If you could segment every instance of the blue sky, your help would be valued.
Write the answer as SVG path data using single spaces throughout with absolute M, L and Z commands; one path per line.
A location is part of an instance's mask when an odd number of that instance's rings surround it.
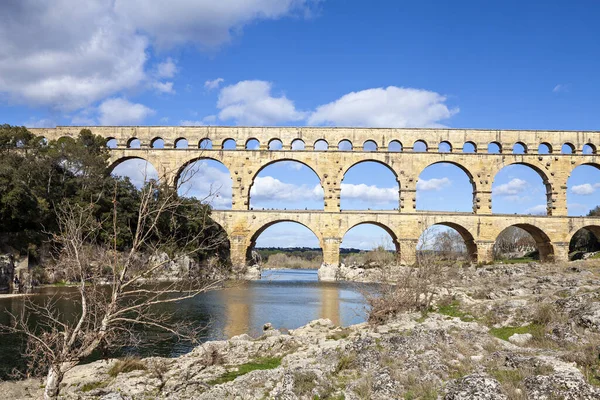
M 28 0 L 0 2 L 0 122 L 33 127 L 63 125 L 256 125 L 443 126 L 462 128 L 598 130 L 600 125 L 598 64 L 600 3 L 594 1 L 504 2 L 277 0 L 172 0 L 166 3 L 147 0 L 58 0 L 51 2 Z M 322 208 L 317 178 L 307 168 L 283 163 L 263 170 L 253 189 L 252 206 L 256 208 Z M 471 210 L 471 189 L 467 178 L 458 168 L 441 164 L 428 168 L 420 177 L 417 204 L 418 209 Z M 503 169 L 494 180 L 493 212 L 512 213 L 541 213 L 546 202 L 540 177 L 523 166 Z M 364 164 L 346 174 L 341 208 L 394 208 L 398 182 L 381 166 Z M 578 167 L 569 181 L 569 215 L 582 215 L 600 202 L 600 172 L 590 167 Z M 227 170 L 207 162 L 187 192 L 200 196 L 218 188 L 219 196 L 212 199 L 216 207 L 227 208 L 231 189 Z M 275 226 L 264 232 L 258 244 L 282 238 L 285 232 L 292 232 L 288 245 L 301 245 L 310 239 L 287 226 Z M 363 243 L 378 233 L 361 226 L 351 245 Z M 123 165 L 116 173 L 139 175 L 140 165 Z

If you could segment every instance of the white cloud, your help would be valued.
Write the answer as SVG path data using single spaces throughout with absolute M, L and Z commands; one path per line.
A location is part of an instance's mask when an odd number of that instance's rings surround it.
M 308 125 L 364 126 L 373 127 L 432 127 L 441 126 L 440 121 L 447 119 L 458 112 L 458 108 L 449 108 L 445 103 L 446 97 L 435 92 L 419 89 L 390 86 L 386 88 L 375 88 L 349 93 L 332 102 L 318 107 L 308 118 Z
M 108 97 L 118 95 L 152 81 L 151 75 L 170 79 L 176 72 L 176 65 L 170 58 L 156 66 L 156 72 L 149 73 L 146 69 L 150 45 L 160 48 L 182 44 L 193 43 L 202 47 L 213 48 L 228 41 L 233 31 L 238 33 L 243 26 L 254 21 L 278 19 L 295 12 L 309 9 L 314 2 L 307 0 L 222 0 L 174 0 L 167 2 L 148 0 L 56 0 L 49 2 L 34 0 L 0 1 L 0 93 L 12 101 L 29 105 L 42 106 L 68 112 L 87 107 Z
M 498 185 L 493 191 L 493 195 L 508 196 L 515 196 L 527 190 L 529 185 L 527 181 L 517 178 L 513 178 L 512 180 L 505 184 Z
M 205 81 L 204 86 L 207 90 L 213 90 L 219 88 L 220 84 L 224 82 L 224 79 L 222 78 L 217 78 L 217 79 Z
M 577 195 L 590 195 L 594 193 L 595 191 L 595 185 L 593 186 L 588 183 L 584 183 L 586 184 L 576 185 L 571 188 L 571 192 Z
M 258 80 L 251 81 L 241 81 L 236 84 L 224 87 L 220 92 L 217 104 L 217 108 L 221 110 L 218 116 L 222 121 L 233 120 L 238 124 L 247 125 L 272 125 L 283 122 L 304 120 L 305 113 L 296 110 L 293 102 L 283 95 L 279 97 L 275 97 L 271 96 L 272 83 Z
M 566 84 L 557 84 L 553 89 L 552 91 L 555 93 L 568 92 L 570 88 L 570 85 Z
M 379 204 L 399 201 L 398 188 L 380 188 L 374 185 L 358 184 L 347 184 L 341 183 L 341 197 L 348 200 L 357 200 Z
M 98 106 L 100 125 L 114 125 L 139 124 L 147 117 L 155 113 L 153 110 L 141 104 L 136 103 L 132 103 L 125 99 L 121 98 L 115 98 L 106 100 Z
M 152 83 L 152 87 L 158 91 L 158 92 L 171 94 L 175 93 L 174 89 L 173 88 L 173 82 L 167 81 L 169 82 L 162 82 L 156 81 Z
M 541 204 L 528 208 L 525 212 L 526 214 L 541 215 L 546 215 L 547 213 L 547 205 L 545 204 Z
M 255 201 L 273 200 L 290 201 L 311 200 L 322 201 L 324 195 L 322 187 L 318 185 L 311 187 L 307 185 L 298 185 L 286 183 L 270 176 L 260 177 L 259 175 L 255 180 L 250 193 L 251 199 Z
M 434 190 L 439 191 L 445 187 L 450 186 L 452 182 L 449 178 L 445 177 L 443 178 L 434 178 L 427 180 L 419 179 L 416 186 L 417 190 L 430 191 Z
M 160 78 L 173 78 L 177 71 L 177 67 L 174 61 L 170 58 L 168 58 L 168 59 L 161 63 L 157 65 L 157 76 Z
M 41 128 L 54 127 L 56 126 L 56 122 L 52 119 L 46 118 L 40 118 L 42 119 L 35 120 L 31 120 L 23 125 L 27 126 L 25 127 L 32 128 Z

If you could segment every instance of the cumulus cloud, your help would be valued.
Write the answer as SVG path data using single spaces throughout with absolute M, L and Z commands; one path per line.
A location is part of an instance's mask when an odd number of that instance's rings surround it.
M 248 125 L 272 125 L 283 122 L 296 121 L 303 120 L 305 116 L 303 112 L 296 110 L 293 102 L 283 95 L 277 97 L 271 96 L 272 85 L 270 82 L 255 80 L 249 81 L 241 81 L 236 84 L 224 87 L 220 92 L 218 97 L 217 108 L 221 110 L 218 115 L 219 119 L 224 121 L 229 120 L 234 120 L 237 124 Z
M 525 212 L 526 214 L 541 215 L 546 215 L 547 213 L 547 205 L 545 204 L 541 204 L 528 208 Z
M 311 187 L 307 185 L 297 185 L 283 182 L 271 176 L 256 177 L 250 193 L 252 200 L 258 201 L 271 200 L 292 201 L 309 200 L 322 201 L 324 194 L 322 187 L 318 185 Z
M 163 93 L 171 94 L 175 93 L 174 89 L 173 88 L 173 82 L 162 82 L 156 81 L 152 83 L 152 87 L 158 91 L 158 92 Z
M 517 178 L 513 178 L 512 180 L 505 184 L 498 185 L 497 187 L 493 189 L 493 194 L 501 196 L 515 196 L 520 194 L 527 190 L 529 184 L 527 181 Z
M 155 111 L 141 104 L 136 103 L 132 103 L 125 99 L 121 98 L 115 98 L 106 100 L 98 106 L 100 125 L 125 125 L 140 124 L 147 116 L 154 114 Z
M 158 65 L 155 72 L 149 73 L 146 68 L 150 46 L 166 48 L 171 46 L 189 43 L 212 48 L 228 41 L 233 32 L 239 32 L 243 26 L 254 21 L 278 19 L 296 11 L 305 12 L 314 2 L 307 0 L 246 0 L 242 2 L 235 0 L 174 0 L 167 2 L 148 0 L 87 0 L 83 3 L 75 0 L 57 0 L 50 2 L 32 0 L 0 1 L 0 93 L 12 101 L 37 106 L 42 106 L 69 112 L 89 106 L 106 98 L 137 87 L 156 78 L 172 78 L 176 72 L 176 65 L 170 58 Z
M 308 118 L 308 125 L 364 126 L 373 127 L 434 127 L 441 126 L 440 121 L 447 119 L 458 112 L 458 108 L 450 108 L 445 104 L 446 97 L 435 92 L 419 89 L 390 86 L 386 88 L 375 88 L 349 93 L 332 102 L 318 107 Z
M 595 184 L 594 186 L 588 183 L 584 183 L 586 184 L 576 185 L 571 188 L 571 192 L 577 195 L 590 195 L 594 193 L 595 191 Z
M 205 89 L 209 90 L 213 90 L 219 88 L 219 87 L 224 81 L 224 79 L 222 78 L 216 78 L 218 79 L 204 81 L 206 82 L 204 84 Z
M 433 191 L 431 190 L 439 191 L 445 187 L 450 186 L 452 182 L 449 178 L 445 177 L 443 178 L 434 178 L 427 180 L 423 179 L 419 179 L 416 186 L 417 190 L 428 191 Z
M 347 184 L 341 183 L 341 195 L 344 199 L 353 200 L 357 200 L 379 204 L 393 202 L 398 202 L 399 199 L 398 188 L 381 188 L 374 185 L 358 184 Z

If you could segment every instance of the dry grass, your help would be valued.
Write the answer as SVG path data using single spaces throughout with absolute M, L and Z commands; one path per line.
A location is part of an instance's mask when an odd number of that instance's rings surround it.
M 122 360 L 117 360 L 107 372 L 109 376 L 113 377 L 113 378 L 117 376 L 121 373 L 126 373 L 131 372 L 137 370 L 147 370 L 147 365 L 138 358 L 129 357 Z

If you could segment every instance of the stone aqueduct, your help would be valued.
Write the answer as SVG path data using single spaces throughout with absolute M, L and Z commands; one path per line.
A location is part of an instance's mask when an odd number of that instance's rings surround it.
M 436 129 L 397 129 L 258 127 L 57 127 L 30 130 L 50 140 L 76 136 L 82 128 L 117 142 L 110 154 L 111 168 L 128 159 L 137 158 L 149 161 L 164 179 L 175 183 L 185 166 L 200 159 L 212 159 L 223 163 L 230 171 L 233 183 L 232 209 L 228 211 L 213 211 L 213 217 L 229 235 L 233 265 L 245 265 L 250 250 L 261 232 L 277 222 L 290 221 L 304 225 L 316 235 L 323 250 L 324 262 L 332 266 L 339 264 L 339 247 L 346 232 L 356 225 L 370 223 L 382 227 L 392 236 L 401 260 L 409 264 L 414 261 L 418 239 L 425 229 L 435 224 L 445 225 L 456 229 L 464 239 L 472 259 L 478 261 L 491 261 L 494 241 L 506 227 L 517 226 L 529 232 L 536 240 L 542 261 L 567 259 L 570 239 L 580 228 L 587 228 L 596 234 L 600 232 L 600 218 L 567 216 L 567 181 L 573 169 L 580 165 L 590 165 L 600 168 L 600 160 L 595 152 L 600 143 L 600 132 Z M 324 192 L 324 207 L 323 211 L 285 210 L 250 210 L 250 190 L 258 173 L 268 165 L 283 160 L 297 161 L 312 169 L 320 179 Z M 375 161 L 388 167 L 395 175 L 399 184 L 398 209 L 393 211 L 352 211 L 340 210 L 341 183 L 345 173 L 353 166 L 364 161 Z M 493 179 L 500 169 L 511 164 L 522 164 L 531 167 L 540 175 L 547 188 L 547 216 L 492 214 L 491 196 Z M 473 213 L 416 211 L 416 186 L 419 175 L 427 166 L 443 162 L 454 164 L 466 173 L 473 186 Z M 350 141 L 354 148 L 350 151 L 341 151 L 337 145 L 344 140 Z M 261 146 L 255 150 L 246 150 L 246 142 L 257 139 Z M 425 142 L 426 150 L 418 153 L 412 146 L 418 141 Z M 158 137 L 164 141 L 164 148 L 152 149 L 152 144 Z M 514 144 L 520 144 L 525 150 L 525 154 L 512 154 Z M 402 151 L 392 151 L 387 147 L 396 140 L 402 147 Z M 315 143 L 325 140 L 328 150 L 315 150 Z M 488 152 L 489 143 L 496 144 L 500 150 L 496 155 Z M 363 145 L 368 142 L 376 145 L 375 151 L 365 151 Z M 269 150 L 274 140 L 281 142 L 281 150 Z M 539 145 L 546 145 L 550 154 L 538 153 Z M 129 148 L 133 139 L 140 140 L 140 148 Z M 201 149 L 207 138 L 212 144 L 212 149 Z M 298 140 L 304 145 L 302 150 L 293 150 Z M 187 148 L 177 148 L 181 140 L 187 141 Z M 475 151 L 471 153 L 462 152 L 466 144 Z M 438 149 L 441 144 L 451 151 L 443 152 Z M 560 153 L 566 143 L 569 154 Z M 584 145 L 588 148 L 590 154 L 583 154 Z M 225 150 L 229 145 L 235 140 L 235 147 Z

